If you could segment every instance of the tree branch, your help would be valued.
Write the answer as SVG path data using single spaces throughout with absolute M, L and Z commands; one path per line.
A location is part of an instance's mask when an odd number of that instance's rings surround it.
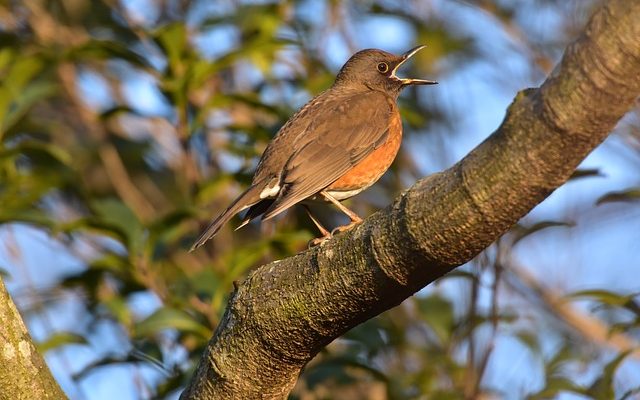
M 640 360 L 640 343 L 630 336 L 613 328 L 596 317 L 581 311 L 560 294 L 547 287 L 524 267 L 511 258 L 505 265 L 516 278 L 524 283 L 542 302 L 547 310 L 557 317 L 566 325 L 574 330 L 585 339 L 597 345 L 610 348 L 620 353 L 628 352 L 630 356 Z
M 293 387 L 302 368 L 327 344 L 356 325 L 394 306 L 439 277 L 473 258 L 570 177 L 576 167 L 607 135 L 640 93 L 640 1 L 611 0 L 595 13 L 582 35 L 567 49 L 561 62 L 542 86 L 518 93 L 499 129 L 462 160 L 448 170 L 422 179 L 384 210 L 373 215 L 358 227 L 319 246 L 290 258 L 265 265 L 254 271 L 231 296 L 226 312 L 207 348 L 189 385 L 182 395 L 183 399 L 243 398 L 284 399 Z
M 65 395 L 51 374 L 43 358 L 38 352 L 24 324 L 22 319 L 4 286 L 2 279 L 0 279 L 0 399 L 66 399 Z

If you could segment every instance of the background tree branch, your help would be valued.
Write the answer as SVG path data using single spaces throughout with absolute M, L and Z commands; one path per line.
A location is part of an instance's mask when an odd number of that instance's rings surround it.
M 539 89 L 523 91 L 516 97 L 499 129 L 462 160 L 449 169 L 421 180 L 383 211 L 376 213 L 355 229 L 311 250 L 258 268 L 233 292 L 224 316 L 208 346 L 194 376 L 181 398 L 285 398 L 292 388 L 302 368 L 327 344 L 354 326 L 396 305 L 434 280 L 474 257 L 571 176 L 575 168 L 607 135 L 640 93 L 640 24 L 640 2 L 612 0 L 595 13 L 582 35 L 567 49 L 561 62 Z

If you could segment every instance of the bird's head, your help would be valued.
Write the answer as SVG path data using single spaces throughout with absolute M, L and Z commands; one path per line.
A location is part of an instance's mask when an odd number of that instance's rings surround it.
M 344 64 L 337 76 L 334 86 L 341 86 L 355 88 L 367 88 L 375 90 L 382 90 L 393 96 L 397 96 L 404 87 L 411 85 L 426 85 L 437 84 L 436 81 L 421 79 L 405 78 L 401 78 L 396 75 L 398 68 L 411 57 L 426 46 L 422 45 L 414 48 L 399 56 L 377 49 L 368 49 L 362 50 L 356 53 Z

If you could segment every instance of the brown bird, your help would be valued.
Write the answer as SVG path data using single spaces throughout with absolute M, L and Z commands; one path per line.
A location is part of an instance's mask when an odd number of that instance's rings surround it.
M 241 211 L 248 209 L 240 228 L 259 216 L 267 221 L 300 201 L 318 199 L 331 202 L 350 218 L 351 223 L 337 230 L 344 230 L 363 220 L 339 202 L 372 186 L 390 166 L 399 149 L 402 136 L 402 124 L 396 101 L 402 89 L 410 85 L 437 84 L 431 80 L 400 78 L 395 73 L 401 65 L 425 46 L 418 46 L 399 56 L 377 49 L 368 49 L 357 52 L 341 68 L 332 87 L 312 99 L 284 124 L 263 153 L 250 186 L 232 202 L 230 206 L 214 219 L 193 245 L 191 250 L 198 248 L 215 235 L 224 224 Z M 332 236 L 312 215 L 308 214 L 323 234 L 315 243 Z

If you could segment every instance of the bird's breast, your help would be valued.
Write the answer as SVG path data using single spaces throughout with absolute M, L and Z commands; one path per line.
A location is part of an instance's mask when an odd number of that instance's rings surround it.
M 331 194 L 338 199 L 345 199 L 353 196 L 364 190 L 372 185 L 386 172 L 393 162 L 400 148 L 402 137 L 402 123 L 397 107 L 393 103 L 393 111 L 390 117 L 388 137 L 382 145 L 373 151 L 345 174 L 325 189 Z

